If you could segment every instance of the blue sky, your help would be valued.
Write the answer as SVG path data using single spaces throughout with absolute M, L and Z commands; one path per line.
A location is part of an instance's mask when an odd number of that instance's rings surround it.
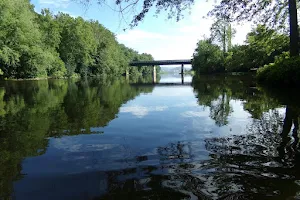
M 215 1 L 200 0 L 195 3 L 190 13 L 186 12 L 184 19 L 178 22 L 174 19 L 168 20 L 165 12 L 156 17 L 154 15 L 154 10 L 152 10 L 142 23 L 133 29 L 124 31 L 123 28 L 128 28 L 128 24 L 125 23 L 130 21 L 132 14 L 128 14 L 123 20 L 119 13 L 114 11 L 118 8 L 114 5 L 114 1 L 106 2 L 106 5 L 100 5 L 95 2 L 96 0 L 87 7 L 72 0 L 31 0 L 31 3 L 35 5 L 35 9 L 38 13 L 43 8 L 49 8 L 53 13 L 57 13 L 58 11 L 67 13 L 74 17 L 80 16 L 86 19 L 90 19 L 97 20 L 107 28 L 116 34 L 119 42 L 140 52 L 141 53 L 149 53 L 153 55 L 155 59 L 186 59 L 191 58 L 198 40 L 202 39 L 204 35 L 209 36 L 209 29 L 212 23 L 213 19 L 202 19 L 212 7 Z M 244 24 L 242 25 L 234 25 L 237 30 L 237 33 L 232 43 L 241 44 L 246 39 L 246 35 L 251 29 L 251 24 Z

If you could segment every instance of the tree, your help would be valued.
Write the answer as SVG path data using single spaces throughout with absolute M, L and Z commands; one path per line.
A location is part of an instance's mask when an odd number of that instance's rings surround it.
M 126 54 L 127 50 L 125 46 L 118 43 L 114 34 L 103 26 L 97 21 L 87 21 L 80 17 L 74 18 L 67 14 L 61 13 L 54 15 L 47 9 L 42 10 L 40 14 L 36 13 L 28 0 L 16 0 L 8 1 L 0 0 L 0 12 L 2 17 L 0 19 L 0 76 L 6 78 L 46 78 L 50 77 L 54 78 L 71 77 L 75 77 L 121 75 L 129 68 L 129 60 Z M 148 54 L 141 54 L 132 50 L 128 55 L 133 58 L 149 60 L 153 60 L 152 56 Z M 139 74 L 148 74 L 153 69 L 146 67 L 139 68 L 141 69 L 131 68 Z
M 18 0 L 6 1 L 0 0 L 0 7 L 1 16 L 0 21 L 0 65 L 5 77 L 9 76 L 15 78 L 33 78 L 37 76 L 46 76 L 45 64 L 49 63 L 48 55 L 49 51 L 44 51 L 42 44 L 41 33 L 35 21 L 36 17 L 34 13 L 33 9 L 28 0 Z
M 200 40 L 197 45 L 197 47 L 194 54 L 193 55 L 193 59 L 192 66 L 193 70 L 195 70 L 197 74 L 202 73 L 211 73 L 220 72 L 224 71 L 224 66 L 222 62 L 223 60 L 223 56 L 222 52 L 218 46 L 212 43 L 210 39 L 205 39 L 207 40 Z
M 210 29 L 211 33 L 211 39 L 214 41 L 216 41 L 221 44 L 221 48 L 223 49 L 223 53 L 225 56 L 225 53 L 231 49 L 232 45 L 232 38 L 234 37 L 235 31 L 236 30 L 231 27 L 231 23 L 225 18 L 221 18 L 216 20 L 212 25 Z
M 262 67 L 267 64 L 275 62 L 275 58 L 282 54 L 286 54 L 289 49 L 289 39 L 288 35 L 279 32 L 273 29 L 271 29 L 263 25 L 259 25 L 249 33 L 247 34 L 246 45 L 235 45 L 227 55 L 225 59 L 225 67 L 227 71 L 248 71 L 252 68 L 257 68 Z
M 47 70 L 47 76 L 58 78 L 61 78 L 65 76 L 66 70 L 64 62 L 60 59 L 59 52 L 58 54 L 57 50 L 62 42 L 61 39 L 61 30 L 59 25 L 52 14 L 49 9 L 45 9 L 41 11 L 41 14 L 37 14 L 37 22 L 39 26 L 40 31 L 41 31 L 42 42 L 44 47 L 43 49 L 49 51 L 49 58 L 53 62 L 49 62 L 49 66 L 46 66 Z
M 299 40 L 298 29 L 297 8 L 297 4 L 296 0 L 274 1 L 257 0 L 253 1 L 242 0 L 240 1 L 234 1 L 222 0 L 219 5 L 214 8 L 209 14 L 215 16 L 226 16 L 230 19 L 241 21 L 246 20 L 253 20 L 258 23 L 262 23 L 273 27 L 284 28 L 288 21 L 289 25 L 290 41 L 290 56 L 298 56 L 299 54 L 298 46 Z

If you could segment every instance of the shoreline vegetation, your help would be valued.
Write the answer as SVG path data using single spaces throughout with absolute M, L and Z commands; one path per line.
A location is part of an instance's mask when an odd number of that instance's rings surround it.
M 80 17 L 74 18 L 66 13 L 60 13 L 53 15 L 49 9 L 42 10 L 40 14 L 34 11 L 34 7 L 29 0 L 0 1 L 0 10 L 1 14 L 0 23 L 0 79 L 34 80 L 52 78 L 67 78 L 94 77 L 115 75 L 120 76 L 128 72 L 132 76 L 138 76 L 142 74 L 152 74 L 153 67 L 131 67 L 128 65 L 130 61 L 149 60 L 153 60 L 152 55 L 144 53 L 141 54 L 136 51 L 121 44 L 116 40 L 116 36 L 97 21 L 91 20 L 87 21 Z M 157 65 L 156 71 L 160 72 L 160 67 Z
M 29 0 L 0 1 L 0 9 L 2 17 L 0 19 L 0 80 L 38 80 L 60 78 L 100 77 L 115 76 L 121 76 L 128 72 L 132 78 L 153 73 L 153 68 L 148 66 L 138 67 L 129 67 L 129 61 L 154 60 L 152 55 L 138 52 L 119 43 L 113 33 L 101 25 L 98 21 L 86 20 L 80 17 L 75 18 L 65 13 L 60 13 L 53 15 L 49 9 L 43 9 L 40 13 L 36 13 L 33 6 Z M 258 82 L 266 85 L 300 87 L 300 57 L 293 54 L 290 58 L 291 45 L 289 32 L 281 29 L 272 29 L 265 25 L 258 24 L 247 36 L 245 44 L 241 45 L 232 45 L 232 40 L 237 32 L 231 25 L 231 21 L 225 17 L 220 17 L 212 24 L 210 36 L 199 41 L 192 60 L 192 70 L 184 73 L 196 76 L 202 74 L 233 73 L 250 72 L 252 68 L 258 69 L 256 77 Z M 161 69 L 157 65 L 156 69 L 159 74 Z
M 201 40 L 197 43 L 197 47 L 193 55 L 192 69 L 196 75 L 207 74 L 230 73 L 250 72 L 254 69 L 256 69 L 256 79 L 259 84 L 270 86 L 270 85 L 278 87 L 300 87 L 300 56 L 295 56 L 290 58 L 289 50 L 290 46 L 289 35 L 278 30 L 272 29 L 264 25 L 257 25 L 247 36 L 245 44 L 241 45 L 232 45 L 231 41 L 236 31 L 231 27 L 230 22 L 219 20 L 212 25 L 210 37 Z

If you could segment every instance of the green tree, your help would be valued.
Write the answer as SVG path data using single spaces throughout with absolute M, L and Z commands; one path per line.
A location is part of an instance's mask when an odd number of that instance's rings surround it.
M 140 60 L 153 60 L 152 56 L 148 54 L 141 54 L 118 43 L 114 34 L 103 26 L 97 21 L 87 21 L 80 17 L 74 18 L 67 14 L 61 13 L 54 15 L 47 9 L 42 10 L 40 14 L 34 12 L 33 7 L 28 0 L 16 0 L 8 1 L 0 0 L 0 10 L 1 14 L 0 23 L 0 73 L 1 77 L 10 78 L 43 78 L 52 77 L 56 78 L 69 77 L 106 76 L 115 75 L 119 76 L 125 73 L 129 68 L 129 62 L 135 59 Z M 149 74 L 153 68 L 145 67 L 139 68 L 131 68 L 132 74 Z
M 212 40 L 217 42 L 221 44 L 220 45 L 223 51 L 224 56 L 225 54 L 225 53 L 231 49 L 232 45 L 232 38 L 234 37 L 235 31 L 232 27 L 230 22 L 225 18 L 219 18 L 221 19 L 217 19 L 212 25 L 210 29 L 211 33 L 211 38 Z
M 297 4 L 296 0 L 274 1 L 261 1 L 263 0 L 248 1 L 244 0 L 240 1 L 232 1 L 222 0 L 219 5 L 214 8 L 210 13 L 210 15 L 221 16 L 228 16 L 228 18 L 234 19 L 239 21 L 246 20 L 254 20 L 254 21 L 272 26 L 283 27 L 287 24 L 287 20 L 289 24 L 290 42 L 290 52 L 291 56 L 298 56 L 299 54 L 298 46 L 299 40 L 298 28 L 297 9 Z
M 60 59 L 59 54 L 57 50 L 62 41 L 61 40 L 61 30 L 59 25 L 55 19 L 54 21 L 54 17 L 52 13 L 47 9 L 41 10 L 41 14 L 37 14 L 38 18 L 37 19 L 38 24 L 41 32 L 43 45 L 45 47 L 42 49 L 49 51 L 49 59 L 53 62 L 49 62 L 49 66 L 46 66 L 47 71 L 47 75 L 50 77 L 61 78 L 65 76 L 66 70 L 64 62 Z
M 94 61 L 92 57 L 96 49 L 96 42 L 94 36 L 93 30 L 89 23 L 85 21 L 81 18 L 73 18 L 67 14 L 60 13 L 56 18 L 62 30 L 61 35 L 61 42 L 59 46 L 58 51 L 62 60 L 66 63 L 67 71 L 67 75 L 70 77 L 75 73 L 85 76 L 88 74 L 88 66 L 92 65 Z
M 223 58 L 222 52 L 218 46 L 212 43 L 210 39 L 205 39 L 207 40 L 201 40 L 197 43 L 197 47 L 193 56 L 192 68 L 197 74 L 202 73 L 209 73 L 222 72 L 224 71 Z
M 0 7 L 1 16 L 0 21 L 0 67 L 5 77 L 22 78 L 28 78 L 43 77 L 47 76 L 46 67 L 51 60 L 49 60 L 49 52 L 43 48 L 41 33 L 35 21 L 36 20 L 36 16 L 31 5 L 30 5 L 28 0 L 16 0 L 8 1 L 0 0 Z
M 227 71 L 248 71 L 252 68 L 258 68 L 263 66 L 269 63 L 273 63 L 276 57 L 285 52 L 289 50 L 289 37 L 285 34 L 280 33 L 273 29 L 268 28 L 263 25 L 259 25 L 249 33 L 247 34 L 246 45 L 234 46 L 231 50 L 227 55 L 225 59 L 225 67 Z

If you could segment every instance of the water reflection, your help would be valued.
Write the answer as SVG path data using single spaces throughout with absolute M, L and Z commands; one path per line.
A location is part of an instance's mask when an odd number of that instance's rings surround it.
M 193 89 L 186 86 L 166 87 L 139 87 L 136 83 L 133 87 L 127 80 L 104 81 L 92 80 L 75 82 L 62 80 L 23 82 L 3 82 L 0 86 L 0 199 L 159 199 L 294 199 L 300 197 L 299 117 L 300 111 L 296 93 L 284 93 L 257 87 L 251 76 L 203 76 L 192 80 Z
M 127 101 L 134 98 L 141 93 L 151 92 L 153 88 L 149 87 L 146 88 L 132 87 L 124 80 L 107 81 L 100 83 L 101 80 L 83 81 L 50 80 L 48 81 L 34 81 L 16 82 L 10 81 L 2 83 L 0 89 L 0 184 L 0 197 L 10 196 L 13 190 L 12 182 L 16 180 L 22 179 L 23 175 L 21 174 L 23 158 L 42 155 L 46 152 L 49 137 L 59 137 L 63 135 L 71 135 L 95 133 L 101 133 L 101 131 L 92 132 L 92 127 L 101 127 L 105 126 L 116 117 L 120 106 Z

